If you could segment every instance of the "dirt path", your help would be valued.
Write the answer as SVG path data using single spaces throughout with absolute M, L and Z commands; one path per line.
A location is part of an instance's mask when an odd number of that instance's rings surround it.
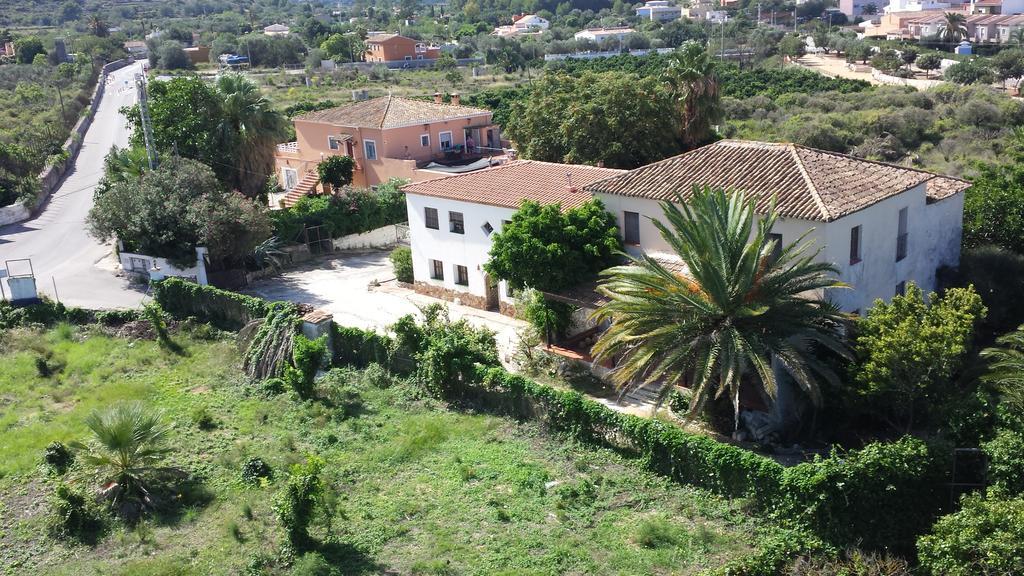
M 944 80 L 915 78 L 913 79 L 895 79 L 891 82 L 883 81 L 873 76 L 870 71 L 863 72 L 850 69 L 845 59 L 830 55 L 808 54 L 795 61 L 797 65 L 820 73 L 827 76 L 866 81 L 874 85 L 904 85 L 911 86 L 919 90 L 926 90 L 944 83 Z

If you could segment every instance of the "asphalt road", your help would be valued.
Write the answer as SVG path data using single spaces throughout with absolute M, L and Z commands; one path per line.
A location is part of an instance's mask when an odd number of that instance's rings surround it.
M 60 186 L 52 195 L 41 213 L 34 219 L 0 228 L 0 270 L 4 260 L 30 258 L 35 273 L 38 292 L 71 305 L 96 309 L 137 308 L 144 296 L 144 288 L 130 287 L 126 279 L 114 275 L 116 264 L 111 245 L 101 243 L 89 235 L 86 229 L 85 220 L 92 203 L 94 189 L 102 176 L 104 159 L 113 145 L 126 146 L 129 134 L 125 119 L 117 112 L 121 106 L 135 104 L 134 74 L 142 69 L 139 63 L 113 73 L 93 122 L 86 134 L 74 168 L 68 172 Z M 10 296 L 5 280 L 0 280 L 6 292 Z M 11 269 L 12 274 L 21 273 L 22 269 Z

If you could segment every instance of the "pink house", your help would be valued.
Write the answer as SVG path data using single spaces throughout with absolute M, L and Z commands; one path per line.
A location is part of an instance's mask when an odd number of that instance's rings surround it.
M 315 192 L 318 184 L 317 165 L 329 155 L 351 156 L 357 162 L 352 185 L 364 187 L 376 185 L 392 178 L 402 178 L 415 182 L 443 175 L 446 170 L 459 170 L 458 165 L 470 164 L 475 160 L 504 156 L 499 127 L 494 124 L 489 110 L 461 105 L 459 95 L 453 93 L 451 104 L 443 103 L 440 94 L 434 94 L 434 101 L 387 96 L 304 114 L 293 119 L 296 141 L 278 145 L 275 160 L 279 183 L 287 193 L 282 201 L 286 207 L 292 205 L 303 196 Z

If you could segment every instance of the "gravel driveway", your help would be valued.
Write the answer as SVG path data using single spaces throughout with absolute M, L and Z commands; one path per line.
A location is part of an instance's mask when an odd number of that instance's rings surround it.
M 252 283 L 244 292 L 267 299 L 307 303 L 331 312 L 337 324 L 375 330 L 381 332 L 403 315 L 418 313 L 419 308 L 438 301 L 447 304 L 452 319 L 466 318 L 473 325 L 489 328 L 495 332 L 500 354 L 504 363 L 508 364 L 517 340 L 517 329 L 526 326 L 524 322 L 495 313 L 447 302 L 419 294 L 396 284 L 387 251 L 338 252 L 330 258 L 314 260 L 278 276 Z M 372 286 L 373 281 L 380 282 L 379 286 Z

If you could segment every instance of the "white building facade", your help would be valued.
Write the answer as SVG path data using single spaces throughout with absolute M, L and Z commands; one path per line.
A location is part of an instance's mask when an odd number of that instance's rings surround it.
M 599 44 L 603 41 L 613 39 L 620 42 L 624 41 L 627 37 L 635 33 L 634 29 L 627 27 L 618 27 L 614 28 L 604 28 L 588 29 L 580 31 L 574 34 L 574 40 L 588 40 Z
M 970 185 L 962 180 L 790 145 L 735 141 L 722 141 L 683 155 L 662 161 L 587 187 L 615 217 L 630 253 L 672 254 L 651 220 L 664 218 L 659 201 L 688 195 L 694 185 L 741 189 L 758 198 L 758 207 L 765 206 L 773 193 L 776 197 L 778 218 L 772 231 L 785 246 L 803 236 L 820 251 L 818 259 L 835 265 L 839 279 L 851 287 L 832 290 L 826 296 L 846 312 L 864 314 L 878 298 L 887 301 L 912 282 L 927 292 L 935 289 L 938 268 L 959 265 L 964 190 Z
M 422 293 L 479 308 L 510 312 L 515 297 L 506 282 L 487 276 L 483 265 L 488 261 L 492 235 L 502 230 L 525 199 L 544 204 L 559 204 L 565 209 L 577 207 L 593 197 L 580 188 L 600 179 L 624 173 L 620 170 L 530 161 L 514 161 L 493 168 L 406 185 L 402 188 L 406 195 L 415 289 Z
M 681 7 L 674 5 L 667 0 L 649 0 L 642 5 L 636 8 L 636 16 L 643 19 L 660 22 L 672 21 L 680 18 L 682 11 Z

